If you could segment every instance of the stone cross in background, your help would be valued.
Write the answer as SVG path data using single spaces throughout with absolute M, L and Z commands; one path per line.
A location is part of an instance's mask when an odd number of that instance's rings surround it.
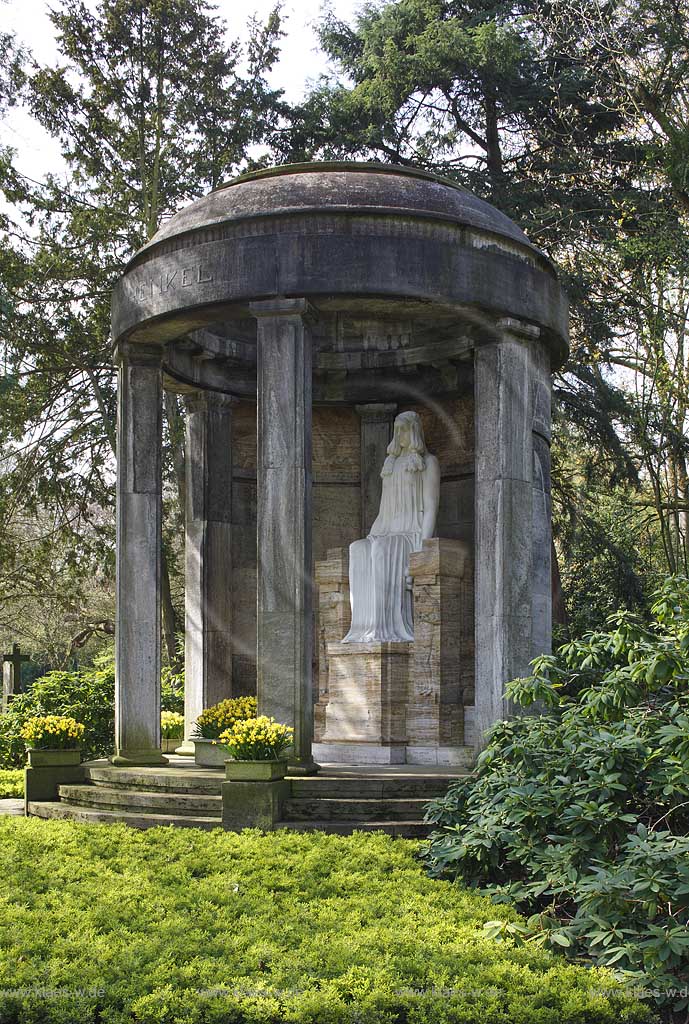
M 14 643 L 11 653 L 3 655 L 3 680 L 1 712 L 5 712 L 10 701 L 14 695 L 22 692 L 21 671 L 22 664 L 30 660 L 29 656 L 21 653 L 20 644 Z

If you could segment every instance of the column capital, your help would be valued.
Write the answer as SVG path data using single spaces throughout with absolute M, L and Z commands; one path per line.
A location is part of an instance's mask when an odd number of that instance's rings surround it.
M 496 321 L 496 327 L 498 332 L 502 337 L 498 340 L 502 340 L 507 336 L 517 337 L 522 340 L 538 340 L 541 335 L 541 331 L 539 327 L 518 319 L 510 317 L 506 317 Z
M 277 297 L 272 299 L 250 302 L 249 307 L 251 315 L 257 318 L 282 318 L 297 317 L 302 319 L 313 320 L 317 319 L 317 312 L 306 298 L 291 298 Z
M 397 413 L 398 403 L 368 403 L 355 405 L 355 410 L 362 420 L 369 422 L 386 422 Z
M 162 364 L 164 350 L 162 346 L 149 343 L 137 343 L 124 340 L 117 342 L 113 349 L 113 362 L 119 364 L 125 361 L 135 365 L 157 367 Z
M 216 410 L 225 412 L 229 412 L 232 408 L 238 404 L 239 400 L 236 396 L 224 393 L 198 389 L 200 390 L 184 394 L 183 399 L 185 407 L 188 412 L 201 412 L 209 410 Z

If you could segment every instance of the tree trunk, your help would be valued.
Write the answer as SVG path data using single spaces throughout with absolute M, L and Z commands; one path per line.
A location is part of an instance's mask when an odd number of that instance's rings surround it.
M 503 167 L 500 143 L 496 93 L 494 87 L 487 81 L 484 85 L 484 92 L 485 98 L 484 103 L 486 127 L 487 164 L 489 173 L 494 185 L 503 178 Z
M 567 614 L 556 548 L 554 543 L 551 539 L 551 574 L 552 596 L 552 617 L 553 625 L 564 627 L 568 625 Z
M 185 431 L 184 418 L 180 410 L 177 395 L 165 390 L 164 395 L 166 418 L 168 423 L 172 462 L 175 478 L 178 498 L 180 518 L 180 526 L 184 526 L 186 502 L 186 486 L 185 463 L 186 459 L 185 446 Z
M 177 642 L 178 622 L 172 599 L 167 556 L 163 547 L 161 562 L 161 595 L 163 636 L 170 666 L 176 675 L 183 668 Z

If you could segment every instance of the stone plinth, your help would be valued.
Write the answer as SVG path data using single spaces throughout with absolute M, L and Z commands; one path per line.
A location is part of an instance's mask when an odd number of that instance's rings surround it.
M 408 705 L 406 710 L 407 762 L 460 764 L 464 751 L 452 752 L 464 745 L 464 697 L 472 685 L 467 670 L 473 659 L 473 614 L 471 558 L 469 546 L 460 541 L 432 537 L 424 541 L 422 550 L 410 556 L 410 574 L 414 581 L 414 640 Z
M 328 643 L 327 648 L 329 689 L 322 742 L 314 746 L 314 756 L 321 761 L 339 761 L 343 763 L 404 763 L 406 742 L 406 709 L 412 653 L 412 643 Z

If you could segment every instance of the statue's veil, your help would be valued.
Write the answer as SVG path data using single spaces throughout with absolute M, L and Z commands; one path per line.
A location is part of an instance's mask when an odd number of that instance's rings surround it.
M 400 439 L 401 427 L 405 424 L 410 425 L 410 444 L 408 450 L 410 458 L 407 468 L 409 472 L 422 472 L 425 467 L 425 455 L 427 450 L 421 420 L 417 413 L 413 411 L 407 411 L 399 414 L 394 420 L 393 437 L 387 449 L 387 457 L 381 472 L 381 476 L 388 476 L 392 474 L 395 460 L 403 451 Z

